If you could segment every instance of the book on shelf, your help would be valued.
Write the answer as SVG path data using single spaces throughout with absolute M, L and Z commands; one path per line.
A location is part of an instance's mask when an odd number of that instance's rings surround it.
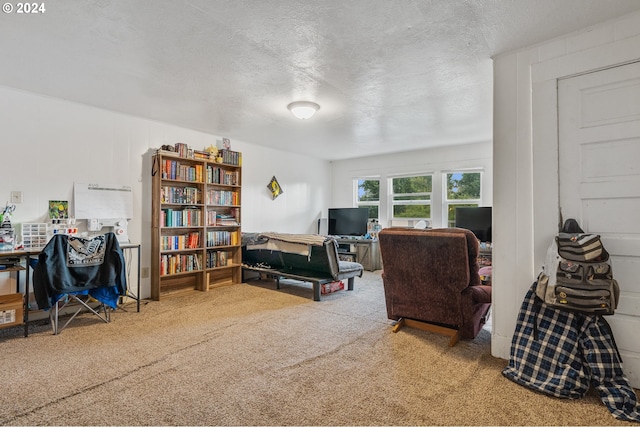
M 160 269 L 160 275 L 163 276 L 187 272 L 191 272 L 201 270 L 202 261 L 199 254 L 165 254 L 161 256 Z
M 216 225 L 221 226 L 235 226 L 239 225 L 239 224 L 236 217 L 232 214 L 222 213 L 218 213 L 217 216 L 216 221 Z
M 209 247 L 221 246 L 232 245 L 237 245 L 238 240 L 237 236 L 237 232 L 233 231 L 225 230 L 219 231 L 208 231 L 206 234 L 206 246 Z
M 179 187 L 163 186 L 161 189 L 161 203 L 176 204 L 196 204 L 201 203 L 200 189 L 194 187 Z
M 209 152 L 200 150 L 193 150 L 193 155 L 195 159 L 204 160 L 208 160 L 210 159 L 210 155 Z
M 160 216 L 160 225 L 166 227 L 199 227 L 202 223 L 201 219 L 202 215 L 200 210 L 195 207 L 188 207 L 179 209 L 165 208 L 161 209 Z
M 204 174 L 204 166 L 200 164 L 193 164 L 180 162 L 180 160 L 164 159 L 162 166 L 161 175 L 163 179 L 177 180 L 195 182 L 203 182 Z
M 240 166 L 242 165 L 242 153 L 234 151 L 227 149 L 220 149 L 218 155 L 222 157 L 222 160 L 224 164 Z
M 206 182 L 210 184 L 233 185 L 238 185 L 239 179 L 239 175 L 238 171 L 230 171 L 226 169 L 216 165 L 208 164 L 206 168 Z
M 229 206 L 238 205 L 240 197 L 237 191 L 217 190 L 211 189 L 206 192 L 205 199 L 206 204 L 213 205 Z
M 230 265 L 230 259 L 232 259 L 232 255 L 230 252 L 217 250 L 211 250 L 207 252 L 207 268 L 211 268 L 224 267 Z
M 199 232 L 192 232 L 188 234 L 177 235 L 161 236 L 161 246 L 162 250 L 173 250 L 196 249 L 199 247 Z

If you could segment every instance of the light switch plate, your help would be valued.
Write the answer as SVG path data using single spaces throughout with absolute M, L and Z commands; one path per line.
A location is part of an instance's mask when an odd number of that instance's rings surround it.
M 22 203 L 23 201 L 23 195 L 22 191 L 12 191 L 11 194 L 11 203 Z

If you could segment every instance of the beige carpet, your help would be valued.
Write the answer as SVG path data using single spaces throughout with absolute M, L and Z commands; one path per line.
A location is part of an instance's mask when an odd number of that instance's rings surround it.
M 446 337 L 406 328 L 394 335 L 386 315 L 380 273 L 366 272 L 352 292 L 342 291 L 327 296 L 320 302 L 312 302 L 310 285 L 284 281 L 281 291 L 268 281 L 224 287 L 204 293 L 192 293 L 145 304 L 137 314 L 133 302 L 113 313 L 111 324 L 100 323 L 95 317 L 84 315 L 55 337 L 43 320 L 32 326 L 29 338 L 22 337 L 22 328 L 0 329 L 1 384 L 0 389 L 0 425 L 14 425 L 631 425 L 614 419 L 594 393 L 578 401 L 559 400 L 535 393 L 507 380 L 500 374 L 507 362 L 490 356 L 490 333 L 483 330 L 475 341 L 462 341 L 450 349 Z

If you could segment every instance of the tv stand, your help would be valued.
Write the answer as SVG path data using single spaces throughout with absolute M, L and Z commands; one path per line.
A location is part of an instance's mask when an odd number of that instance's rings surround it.
M 382 268 L 382 262 L 379 247 L 379 243 L 377 239 L 368 239 L 358 236 L 336 236 L 336 240 L 338 244 L 338 254 L 342 259 L 354 261 L 362 264 L 365 270 L 372 271 L 378 270 Z

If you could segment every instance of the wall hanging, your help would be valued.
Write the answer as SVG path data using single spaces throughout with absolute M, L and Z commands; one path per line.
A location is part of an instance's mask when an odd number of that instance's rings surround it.
M 274 175 L 267 186 L 267 187 L 270 191 L 272 196 L 272 199 L 275 200 L 279 195 L 283 193 L 283 191 L 275 176 Z

